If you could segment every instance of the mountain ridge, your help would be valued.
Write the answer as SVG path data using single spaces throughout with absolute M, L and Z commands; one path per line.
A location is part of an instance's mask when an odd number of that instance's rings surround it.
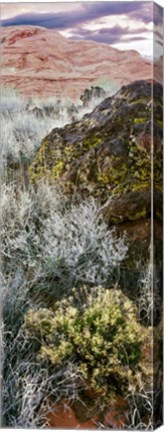
M 11 27 L 1 27 L 2 61 L 1 83 L 6 87 L 11 85 L 18 90 L 25 96 L 37 96 L 41 97 L 58 96 L 68 96 L 73 99 L 77 99 L 84 90 L 92 84 L 96 84 L 103 79 L 115 82 L 119 85 L 127 84 L 138 79 L 152 79 L 152 70 L 151 63 L 143 59 L 141 55 L 136 51 L 132 50 L 128 51 L 120 51 L 106 44 L 102 44 L 92 41 L 78 41 L 67 39 L 55 30 L 50 30 L 43 27 L 35 26 L 11 26 Z

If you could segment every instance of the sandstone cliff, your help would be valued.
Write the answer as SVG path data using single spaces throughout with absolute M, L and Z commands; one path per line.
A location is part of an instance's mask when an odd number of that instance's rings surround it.
M 106 44 L 101 44 L 91 41 L 73 41 L 65 38 L 57 32 L 40 27 L 26 26 L 21 26 L 17 27 L 11 27 L 1 28 L 2 60 L 1 78 L 3 85 L 7 86 L 11 85 L 22 93 L 27 96 L 67 96 L 77 99 L 83 91 L 92 84 L 96 83 L 104 77 L 110 81 L 114 81 L 119 84 L 126 84 L 137 79 L 148 79 L 152 77 L 152 70 L 151 63 L 141 57 L 139 53 L 133 50 L 127 51 L 119 51 Z

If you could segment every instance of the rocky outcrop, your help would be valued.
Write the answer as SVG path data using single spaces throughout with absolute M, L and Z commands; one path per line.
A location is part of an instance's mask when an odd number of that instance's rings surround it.
M 154 206 L 153 212 L 154 220 L 154 265 L 157 281 L 154 285 L 155 297 L 157 301 L 155 307 L 154 322 L 158 322 L 160 315 L 158 301 L 162 294 L 162 215 L 163 211 L 162 184 L 163 161 L 162 152 L 162 118 L 163 90 L 160 84 L 154 82 L 154 98 L 153 102 L 154 114 L 154 139 L 152 145 L 152 108 L 151 83 L 146 81 L 137 81 L 124 87 L 112 97 L 107 98 L 94 109 L 92 113 L 84 116 L 82 120 L 66 126 L 62 129 L 54 129 L 44 140 L 29 170 L 31 181 L 35 183 L 45 178 L 51 183 L 56 182 L 63 188 L 63 192 L 75 200 L 90 196 L 94 196 L 99 201 L 99 208 L 103 218 L 109 225 L 114 225 L 118 234 L 126 231 L 129 249 L 128 256 L 124 261 L 121 272 L 121 287 L 135 302 L 139 295 L 138 280 L 140 273 L 138 262 L 148 262 L 150 258 L 151 226 L 152 210 L 151 201 L 153 188 Z
M 56 128 L 45 138 L 29 170 L 31 180 L 36 183 L 44 177 L 50 182 L 58 182 L 62 187 L 64 192 L 73 196 L 79 195 L 85 197 L 93 194 L 101 203 L 101 210 L 108 222 L 118 224 L 147 218 L 151 217 L 151 184 L 152 172 L 151 159 L 152 155 L 151 136 L 151 112 L 152 108 L 151 91 L 151 82 L 137 81 L 125 86 L 112 97 L 107 98 L 94 109 L 92 113 L 84 116 L 82 120 L 68 125 L 61 129 Z M 162 179 L 162 86 L 155 82 L 154 87 L 154 182 L 156 190 L 155 197 L 155 216 L 159 220 L 162 216 L 162 187 L 161 183 Z
M 83 93 L 85 89 L 105 79 L 109 82 L 113 81 L 119 85 L 123 85 L 138 79 L 152 79 L 152 66 L 150 62 L 141 57 L 139 53 L 133 50 L 125 51 L 120 51 L 111 47 L 107 44 L 101 44 L 91 41 L 73 41 L 65 38 L 57 32 L 40 27 L 27 26 L 1 27 L 1 81 L 4 86 L 12 86 L 26 96 L 33 96 L 50 97 L 55 96 L 59 97 L 64 96 L 76 99 Z M 158 76 L 158 80 L 162 83 L 162 75 L 159 71 Z

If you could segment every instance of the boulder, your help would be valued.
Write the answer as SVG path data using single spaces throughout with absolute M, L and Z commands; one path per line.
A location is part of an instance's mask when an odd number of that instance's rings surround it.
M 63 192 L 71 196 L 84 198 L 91 195 L 98 199 L 106 219 L 110 223 L 115 224 L 144 219 L 151 217 L 151 181 L 152 177 L 151 112 L 152 105 L 151 100 L 151 83 L 146 81 L 137 81 L 122 87 L 113 97 L 109 97 L 102 101 L 90 114 L 86 114 L 81 120 L 67 125 L 63 129 L 54 128 L 49 135 L 44 138 L 34 160 L 29 169 L 31 181 L 36 183 L 44 177 L 51 183 L 56 182 L 63 188 Z M 154 83 L 154 184 L 156 200 L 155 209 L 155 214 L 158 219 L 162 219 L 162 201 L 161 197 L 162 187 L 162 97 L 163 90 L 160 84 Z

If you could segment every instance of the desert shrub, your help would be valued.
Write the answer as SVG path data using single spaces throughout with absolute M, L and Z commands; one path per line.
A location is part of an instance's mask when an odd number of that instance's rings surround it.
M 33 361 L 32 354 L 32 345 L 22 336 L 20 328 L 16 335 L 13 323 L 13 329 L 14 337 L 10 338 L 5 323 L 3 335 L 3 340 L 4 352 L 2 362 L 3 381 L 2 382 L 2 427 L 23 428 L 36 428 L 41 422 L 43 427 L 47 420 L 38 412 L 40 404 L 50 395 L 52 390 L 51 385 L 46 368 L 42 368 L 41 364 Z M 51 376 L 52 382 L 53 380 L 53 376 Z
M 111 283 L 115 273 L 119 273 L 119 266 L 127 253 L 128 248 L 123 237 L 118 238 L 113 230 L 108 228 L 106 224 L 101 220 L 95 199 L 82 202 L 76 205 L 70 202 L 54 187 L 42 184 L 36 192 L 32 189 L 28 191 L 23 191 L 20 189 L 15 189 L 13 185 L 9 185 L 3 188 L 1 196 L 1 226 L 2 256 L 5 275 L 16 274 L 18 268 L 29 274 L 33 272 L 33 279 L 35 282 L 35 290 L 47 292 L 51 292 L 54 296 L 62 293 L 63 291 L 68 294 L 69 290 L 74 286 L 82 283 L 99 284 L 107 285 Z
M 3 381 L 2 394 L 2 403 L 3 407 L 2 416 L 2 425 L 12 426 L 14 421 L 17 417 L 19 409 L 20 397 L 21 393 L 20 386 L 20 382 L 22 374 L 25 369 L 26 355 L 27 345 L 24 339 L 20 339 L 20 329 L 23 322 L 24 315 L 28 308 L 29 301 L 27 297 L 28 293 L 27 287 L 23 284 L 23 275 L 17 271 L 15 275 L 11 275 L 7 280 L 2 274 L 1 281 L 1 294 L 2 316 L 2 341 L 1 352 L 2 354 L 1 361 Z
M 44 254 L 42 262 L 45 273 L 55 280 L 59 278 L 61 285 L 62 278 L 68 289 L 74 285 L 83 283 L 100 284 L 106 285 L 112 280 L 113 272 L 119 270 L 119 266 L 126 254 L 128 249 L 123 238 L 118 238 L 115 234 L 114 230 L 108 228 L 106 224 L 103 222 L 98 214 L 98 208 L 95 200 L 93 199 L 83 202 L 77 205 L 71 205 L 63 214 L 53 211 L 49 220 L 47 220 L 46 229 L 43 234 L 43 242 L 42 242 Z
M 159 273 L 157 271 L 156 265 L 153 265 L 149 259 L 147 262 L 142 263 L 138 263 L 140 270 L 137 283 L 138 287 L 139 296 L 138 297 L 138 310 L 139 316 L 143 323 L 148 326 L 152 325 L 156 325 L 159 323 L 161 315 L 161 301 L 162 297 L 161 288 L 161 282 L 159 277 Z
M 47 370 L 42 367 L 40 363 L 35 361 L 32 343 L 26 338 L 21 329 L 24 320 L 24 316 L 31 307 L 36 307 L 36 303 L 32 302 L 29 291 L 29 284 L 20 266 L 14 273 L 10 273 L 6 278 L 1 274 L 1 293 L 2 323 L 1 363 L 2 379 L 2 390 L 1 394 L 2 408 L 2 417 L 1 421 L 2 427 L 23 428 L 36 428 L 42 421 L 42 426 L 46 424 L 46 420 L 38 410 L 41 402 L 43 402 L 51 392 L 52 390 Z M 53 380 L 53 375 L 50 379 Z
M 15 95 L 16 96 L 8 96 L 2 97 L 0 107 L 0 111 L 1 115 L 4 115 L 9 116 L 13 114 L 19 113 L 25 110 L 26 104 L 25 100 Z
M 56 127 L 62 127 L 74 119 L 80 120 L 84 114 L 92 110 L 98 102 L 96 100 L 92 102 L 91 106 L 84 109 L 82 105 L 81 101 L 72 102 L 70 99 L 64 99 L 50 98 L 46 100 L 35 98 L 28 102 L 24 97 L 12 88 L 5 89 L 1 86 L 0 93 L 1 96 L 0 101 L 1 127 L 1 141 L 0 148 L 2 160 L 5 167 L 9 164 L 27 164 L 31 162 L 37 150 L 41 144 L 42 139 Z M 41 115 L 35 115 L 35 108 L 39 109 L 41 111 Z M 34 109 L 29 110 L 30 106 Z
M 141 388 L 141 390 L 137 392 L 133 391 L 127 395 L 126 399 L 128 403 L 129 408 L 125 415 L 126 417 L 126 429 L 131 430 L 152 430 L 153 428 L 153 394 L 151 390 L 147 391 L 143 388 Z
M 41 143 L 42 138 L 48 133 L 50 132 L 55 125 L 52 119 L 38 119 L 31 113 L 31 114 L 20 108 L 20 112 L 14 113 L 14 111 L 10 112 L 10 116 L 8 112 L 3 113 L 1 120 L 1 154 L 5 163 L 6 160 L 9 164 L 20 164 L 25 162 L 28 163 L 32 160 L 35 154 Z M 12 107 L 12 101 L 10 101 L 8 105 Z M 2 99 L 1 106 L 2 108 L 4 103 Z
M 27 102 L 23 97 L 13 90 L 1 89 L 0 111 L 1 115 L 1 153 L 4 160 L 8 159 L 10 163 L 23 163 L 24 161 L 30 162 L 33 158 L 37 149 L 39 148 L 42 139 L 55 127 L 62 127 L 66 124 L 72 121 L 72 118 L 81 119 L 84 114 L 94 108 L 97 102 L 94 102 L 90 108 L 86 109 L 83 108 L 79 101 L 75 104 L 70 100 L 58 100 L 55 98 L 51 98 L 47 100 L 41 100 L 34 99 L 31 103 L 34 108 L 36 107 L 40 109 L 42 114 L 37 117 L 33 111 L 27 110 Z
M 136 373 L 140 366 L 142 350 L 142 329 L 136 320 L 136 311 L 131 301 L 118 290 L 114 289 L 110 290 L 106 290 L 100 287 L 90 289 L 87 296 L 85 288 L 85 301 L 77 307 L 74 302 L 74 296 L 55 304 L 53 308 L 49 309 L 31 310 L 26 314 L 24 327 L 25 331 L 29 338 L 40 341 L 40 346 L 38 356 L 38 360 L 43 361 L 48 361 L 50 365 L 63 367 L 72 363 L 77 366 L 84 380 L 102 399 L 107 400 L 119 394 L 126 396 L 132 387 L 136 385 Z
M 153 308 L 153 293 L 151 283 L 152 285 L 152 266 L 151 261 L 144 266 L 142 264 L 140 274 L 138 280 L 139 292 L 138 305 L 139 315 L 142 320 L 146 323 L 151 324 Z
M 105 286 L 107 279 L 111 279 L 113 268 L 119 268 L 119 264 L 128 250 L 123 239 L 117 239 L 115 235 L 97 216 L 98 212 L 96 201 L 88 201 L 75 205 L 68 200 L 57 188 L 46 184 L 41 184 L 36 191 L 31 187 L 28 191 L 23 190 L 14 183 L 1 186 L 0 226 L 2 270 L 1 296 L 3 327 L 3 355 L 2 364 L 3 386 L 3 425 L 13 427 L 35 427 L 39 421 L 47 423 L 37 411 L 40 402 L 52 393 L 56 400 L 63 394 L 67 394 L 70 387 L 70 397 L 74 397 L 71 392 L 78 393 L 78 389 L 83 386 L 81 374 L 76 365 L 76 370 L 73 363 L 62 368 L 50 376 L 46 376 L 47 369 L 35 358 L 33 345 L 22 331 L 24 316 L 28 311 L 35 308 L 39 309 L 47 302 L 48 293 L 61 298 L 64 292 L 66 298 L 71 290 L 73 280 L 78 284 L 82 280 L 93 282 L 101 276 Z
M 44 103 L 46 108 L 54 108 L 55 112 L 55 100 L 54 103 L 54 107 L 46 103 L 46 101 L 41 101 L 40 104 L 43 111 L 43 116 L 36 117 L 34 113 L 27 110 L 27 100 L 12 89 L 4 89 L 2 86 L 1 91 L 0 105 L 1 123 L 1 146 L 0 150 L 4 165 L 6 166 L 6 162 L 10 164 L 15 164 L 28 163 L 32 160 L 44 137 L 47 134 L 55 127 L 61 127 L 71 120 L 69 117 L 67 107 L 62 104 L 62 108 L 58 111 L 58 116 L 51 117 L 44 109 Z

